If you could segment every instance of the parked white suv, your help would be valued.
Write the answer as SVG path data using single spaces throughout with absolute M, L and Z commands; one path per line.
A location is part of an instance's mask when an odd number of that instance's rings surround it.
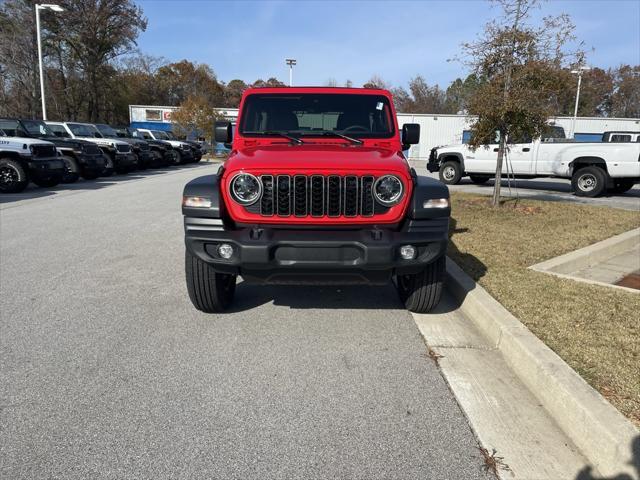
M 509 161 L 503 163 L 503 173 L 507 175 L 507 168 L 517 178 L 554 177 L 571 179 L 573 190 L 577 196 L 595 197 L 604 193 L 608 190 L 614 193 L 622 193 L 632 188 L 634 184 L 640 182 L 640 143 L 585 143 L 564 139 L 564 131 L 559 127 L 552 127 L 553 135 L 548 138 L 509 145 L 508 157 Z M 439 172 L 440 180 L 449 185 L 457 184 L 463 176 L 469 176 L 473 183 L 482 184 L 494 176 L 497 163 L 498 143 L 474 149 L 465 144 L 432 148 L 426 168 L 431 172 Z
M 146 140 L 159 140 L 167 142 L 171 145 L 178 158 L 176 163 L 188 163 L 194 160 L 194 156 L 192 146 L 188 143 L 170 137 L 164 132 L 156 130 L 144 129 L 138 128 L 133 131 L 133 136 L 139 138 Z
M 66 170 L 64 161 L 58 155 L 56 147 L 53 143 L 42 140 L 8 136 L 0 129 L 0 193 L 17 193 L 23 191 L 31 180 L 40 187 L 51 187 L 59 184 Z
M 67 138 L 81 139 L 89 141 L 99 146 L 105 155 L 107 162 L 106 176 L 111 175 L 114 171 L 118 173 L 127 173 L 137 168 L 137 161 L 129 143 L 116 139 L 104 138 L 94 126 L 77 122 L 57 122 L 47 121 L 46 123 L 58 137 Z

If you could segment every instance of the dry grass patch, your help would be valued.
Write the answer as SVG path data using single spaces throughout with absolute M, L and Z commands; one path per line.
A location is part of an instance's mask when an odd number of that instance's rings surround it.
M 531 265 L 586 246 L 640 226 L 640 213 L 628 211 L 555 202 L 520 200 L 515 208 L 511 202 L 498 209 L 491 208 L 486 197 L 453 192 L 450 256 L 459 265 L 621 411 L 640 426 L 640 295 L 563 279 L 527 269 Z

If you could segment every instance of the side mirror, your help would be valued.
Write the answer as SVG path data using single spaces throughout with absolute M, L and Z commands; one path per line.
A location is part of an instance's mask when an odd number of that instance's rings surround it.
M 214 133 L 215 141 L 222 143 L 232 143 L 232 124 L 227 121 L 215 121 Z
M 403 145 L 411 145 L 419 143 L 420 133 L 420 124 L 404 124 L 402 128 L 402 133 L 401 140 Z

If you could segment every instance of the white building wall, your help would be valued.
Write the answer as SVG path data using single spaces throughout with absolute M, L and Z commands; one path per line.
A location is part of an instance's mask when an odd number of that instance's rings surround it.
M 420 144 L 412 146 L 408 156 L 413 159 L 427 159 L 430 151 L 433 147 L 461 143 L 463 131 L 469 128 L 475 117 L 461 115 L 404 114 L 398 113 L 398 122 L 401 128 L 404 123 L 420 123 L 421 131 Z M 619 130 L 640 131 L 640 119 L 607 118 L 595 117 L 578 117 L 576 123 L 576 132 L 600 134 L 606 131 Z M 553 117 L 550 122 L 563 127 L 567 135 L 572 131 L 573 117 Z

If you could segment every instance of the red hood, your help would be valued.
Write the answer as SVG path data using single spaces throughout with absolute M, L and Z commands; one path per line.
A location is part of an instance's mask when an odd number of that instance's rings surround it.
M 365 146 L 353 146 L 346 144 L 336 144 L 315 143 L 306 145 L 272 144 L 246 148 L 233 153 L 225 163 L 225 170 L 230 173 L 242 170 L 263 173 L 279 171 L 285 171 L 290 174 L 311 172 L 328 174 L 337 172 L 344 173 L 360 173 L 377 171 L 394 172 L 406 177 L 410 174 L 408 164 L 401 154 L 390 149 Z
M 233 152 L 224 165 L 225 169 L 221 184 L 221 188 L 228 212 L 233 219 L 242 223 L 267 224 L 271 223 L 304 224 L 395 224 L 402 218 L 412 191 L 412 182 L 409 166 L 401 153 L 388 148 L 382 148 L 374 146 L 352 146 L 347 144 L 314 142 L 304 145 L 274 144 L 249 147 Z M 321 217 L 317 218 L 292 216 L 284 218 L 276 216 L 267 218 L 248 211 L 230 198 L 228 182 L 235 174 L 242 171 L 258 175 L 272 174 L 303 175 L 354 175 L 358 176 L 371 175 L 376 177 L 391 173 L 399 177 L 404 185 L 404 199 L 385 213 L 370 217 L 343 217 L 337 218 Z

